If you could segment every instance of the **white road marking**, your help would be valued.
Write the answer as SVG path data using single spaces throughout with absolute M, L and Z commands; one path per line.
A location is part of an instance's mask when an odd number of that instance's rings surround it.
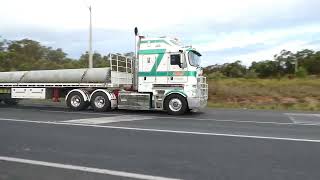
M 114 176 L 130 178 L 145 180 L 178 180 L 176 179 L 163 177 L 147 175 L 127 172 L 104 169 L 80 166 L 65 164 L 56 163 L 41 161 L 25 159 L 17 158 L 12 157 L 0 156 L 0 161 L 14 162 L 19 163 L 35 165 L 42 166 L 57 168 L 64 169 L 80 171 L 94 173 L 109 175 Z
M 284 122 L 264 121 L 256 121 L 242 120 L 238 120 L 222 119 L 224 120 L 219 119 L 199 118 L 178 117 L 173 116 L 169 116 L 165 115 L 164 117 L 158 116 L 143 116 L 145 117 L 149 117 L 161 119 L 167 119 L 172 118 L 175 120 L 185 120 L 204 121 L 224 122 L 243 123 L 262 124 L 281 125 L 303 126 L 320 126 L 320 123 L 296 123 L 294 119 L 290 116 L 287 117 L 293 122 Z M 97 115 L 105 115 L 103 116 L 110 115 L 127 115 L 129 114 L 113 113 L 105 113 L 85 112 L 80 112 L 66 111 L 46 110 L 40 110 L 38 111 L 44 112 L 57 113 L 78 114 Z M 291 114 L 293 113 L 284 113 L 286 115 Z M 12 108 L 3 108 L 6 109 L 14 109 Z M 319 115 L 320 117 L 320 114 L 316 114 L 314 115 Z
M 104 117 L 96 118 L 78 119 L 74 120 L 60 121 L 63 122 L 67 123 L 84 124 L 104 124 L 118 122 L 138 121 L 141 120 L 152 119 L 155 117 L 147 116 L 129 115 L 119 115 L 121 116 L 116 116 Z
M 56 113 L 60 113 L 73 114 L 79 114 L 94 115 L 105 115 L 103 116 L 110 115 L 125 115 L 127 114 L 113 113 L 107 112 L 103 113 L 91 112 L 84 112 L 68 111 L 64 111 L 48 110 L 38 110 L 42 112 Z
M 315 124 L 320 125 L 320 114 L 313 114 L 297 113 L 286 113 L 286 114 L 290 119 L 293 123 L 300 124 Z
M 294 124 L 298 124 L 296 123 L 295 123 L 295 119 L 291 116 L 287 114 L 286 114 L 288 117 L 292 122 Z
M 23 122 L 30 123 L 45 124 L 62 125 L 77 126 L 86 127 L 105 128 L 110 129 L 131 130 L 136 131 L 155 132 L 159 132 L 172 133 L 181 134 L 200 135 L 215 136 L 236 137 L 244 138 L 259 139 L 282 140 L 287 141 L 308 142 L 320 143 L 320 139 L 311 139 L 291 138 L 278 137 L 264 136 L 258 136 L 239 134 L 232 134 L 214 133 L 206 132 L 186 131 L 173 130 L 159 129 L 137 128 L 130 127 L 112 126 L 88 124 L 76 124 L 72 123 L 56 122 L 47 122 L 41 121 L 27 120 L 7 119 L 1 119 L 0 117 L 0 121 L 6 121 Z
M 300 124 L 290 123 L 283 123 L 271 121 L 257 121 L 239 120 L 235 120 L 223 119 L 225 120 L 218 119 L 200 118 L 179 117 L 173 116 L 169 116 L 165 115 L 164 117 L 158 116 L 150 116 L 154 118 L 165 119 L 172 118 L 176 120 L 187 120 L 204 121 L 208 121 L 225 122 L 244 123 L 248 123 L 263 124 L 267 124 L 284 125 L 298 125 Z M 39 110 L 43 112 L 61 113 L 65 113 L 80 114 L 86 114 L 91 115 L 89 114 L 96 115 L 127 115 L 129 114 L 111 113 L 107 113 L 81 112 L 60 111 L 49 110 Z M 309 125 L 314 125 L 312 124 L 306 124 Z M 145 116 L 143 117 L 147 117 L 149 116 Z
M 320 114 L 304 113 L 286 113 L 284 114 L 291 115 L 310 115 L 320 117 Z
M 295 114 L 293 113 L 283 113 L 288 116 L 288 118 L 293 122 L 285 122 L 265 121 L 256 121 L 242 120 L 238 120 L 222 119 L 224 120 L 219 119 L 199 118 L 180 117 L 167 116 L 166 114 L 164 117 L 158 116 L 152 116 L 153 118 L 164 119 L 172 118 L 173 117 L 174 120 L 185 120 L 204 121 L 224 122 L 243 123 L 263 124 L 282 125 L 286 125 L 305 126 L 320 126 L 320 123 L 296 123 L 295 120 L 288 114 Z M 103 116 L 110 115 L 127 115 L 129 114 L 113 113 L 106 113 L 86 112 L 78 112 L 66 111 L 46 110 L 40 110 L 38 111 L 44 112 L 57 113 L 78 114 L 97 115 L 105 115 Z M 310 115 L 315 115 L 320 116 L 320 114 L 312 114 Z M 149 116 L 145 116 L 143 117 L 147 117 Z

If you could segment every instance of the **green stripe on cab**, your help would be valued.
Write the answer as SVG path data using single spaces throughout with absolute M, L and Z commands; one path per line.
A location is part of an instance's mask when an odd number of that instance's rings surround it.
M 167 49 L 149 49 L 145 50 L 139 50 L 138 53 L 143 55 L 154 54 L 164 54 L 166 50 Z
M 164 43 L 170 45 L 167 41 L 163 40 L 148 40 L 144 41 L 141 41 L 140 44 L 149 43 Z
M 159 76 L 184 76 L 195 77 L 197 76 L 197 72 L 195 71 L 157 71 L 159 72 L 155 71 L 151 71 L 149 72 L 138 72 L 138 76 L 141 77 L 142 75 L 142 77 Z M 183 74 L 181 75 L 175 75 L 176 72 L 183 72 Z

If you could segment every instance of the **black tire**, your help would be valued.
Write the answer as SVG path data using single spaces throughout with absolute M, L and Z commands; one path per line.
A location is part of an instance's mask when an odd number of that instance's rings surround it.
M 19 102 L 19 100 L 15 99 L 5 99 L 4 102 L 6 105 L 13 106 L 18 104 Z
M 68 95 L 68 97 L 66 101 L 67 106 L 71 109 L 75 111 L 80 111 L 85 109 L 88 108 L 89 103 L 85 101 L 84 100 L 84 99 L 81 93 L 76 91 L 72 92 Z
M 169 113 L 167 114 L 174 115 L 182 115 L 186 113 L 188 109 L 188 104 L 186 98 L 178 94 L 173 94 L 166 97 L 166 98 L 164 102 L 164 109 Z
M 111 103 L 108 97 L 105 93 L 101 92 L 97 92 L 93 94 L 91 98 L 91 107 L 92 107 L 94 111 L 99 112 L 103 112 L 112 110 L 111 109 Z

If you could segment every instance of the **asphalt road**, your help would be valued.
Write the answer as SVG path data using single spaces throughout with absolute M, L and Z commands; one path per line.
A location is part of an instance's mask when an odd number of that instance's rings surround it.
M 0 180 L 21 179 L 25 180 L 44 179 L 95 179 L 162 179 L 166 180 L 175 179 L 194 179 L 257 180 L 281 180 L 285 179 L 292 180 L 309 180 L 320 179 L 320 113 L 310 113 L 240 110 L 206 110 L 200 113 L 192 113 L 177 117 L 167 115 L 161 112 L 131 111 L 117 111 L 102 113 L 95 113 L 90 110 L 82 112 L 73 112 L 60 105 L 54 108 L 50 105 L 25 104 L 15 107 L 7 107 L 0 105 Z

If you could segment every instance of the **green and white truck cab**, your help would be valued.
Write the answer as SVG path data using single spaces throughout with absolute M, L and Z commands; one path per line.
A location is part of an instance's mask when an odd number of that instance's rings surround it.
M 182 46 L 180 42 L 176 39 L 164 37 L 162 38 L 146 38 L 140 37 L 138 41 L 138 74 L 137 72 L 138 80 L 138 92 L 143 93 L 152 93 L 153 95 L 154 109 L 165 109 L 169 107 L 173 114 L 178 114 L 181 107 L 184 102 L 182 102 L 181 97 L 185 98 L 189 109 L 196 110 L 203 108 L 207 105 L 208 93 L 208 86 L 202 70 L 200 66 L 200 59 L 201 55 L 195 48 Z

